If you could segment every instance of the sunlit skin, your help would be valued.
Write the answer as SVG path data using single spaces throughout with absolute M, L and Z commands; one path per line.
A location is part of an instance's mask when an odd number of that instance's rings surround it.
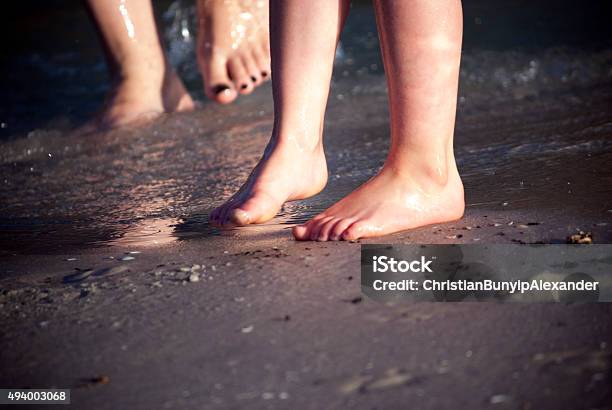
M 198 26 L 197 53 L 198 63 L 204 79 L 206 96 L 222 104 L 234 101 L 239 94 L 249 94 L 262 83 L 269 80 L 271 71 L 270 62 L 268 0 L 198 0 Z
M 92 125 L 101 129 L 130 125 L 136 125 L 166 113 L 192 110 L 195 106 L 192 99 L 165 55 L 154 17 L 151 0 L 87 0 L 88 8 L 96 25 L 106 54 L 112 85 L 111 89 L 103 108 Z M 263 0 L 257 1 L 231 0 L 198 0 L 198 38 L 196 53 L 203 77 L 207 96 L 218 103 L 230 103 L 241 93 L 246 95 L 269 77 L 270 65 L 267 14 L 267 2 Z
M 403 1 L 375 0 L 375 7 L 389 92 L 391 123 L 391 147 L 387 160 L 378 174 L 345 198 L 303 225 L 294 227 L 293 234 L 297 240 L 351 240 L 384 235 L 429 224 L 455 220 L 463 216 L 464 206 L 463 188 L 453 155 L 453 140 L 462 34 L 462 13 L 460 0 L 423 0 Z M 230 226 L 264 222 L 275 216 L 284 202 L 313 196 L 324 187 L 327 175 L 322 145 L 323 116 L 328 94 L 335 47 L 348 10 L 348 3 L 344 1 L 314 0 L 309 2 L 289 1 L 274 1 L 271 5 L 273 84 L 275 103 L 275 127 L 264 156 L 242 188 L 227 202 L 211 214 L 211 221 L 217 225 Z

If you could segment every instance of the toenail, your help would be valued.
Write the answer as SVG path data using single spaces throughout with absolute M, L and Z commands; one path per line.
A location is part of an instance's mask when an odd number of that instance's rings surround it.
M 267 77 L 268 75 L 268 73 L 264 71 L 263 70 L 261 74 L 263 78 L 264 77 Z
M 222 84 L 214 87 L 213 88 L 213 92 L 216 94 L 218 94 L 226 92 L 230 89 L 229 86 Z
M 256 77 L 252 76 L 251 77 L 252 82 L 255 82 L 253 83 L 257 82 L 257 81 Z
M 242 88 L 243 90 L 247 88 L 249 86 L 246 84 L 242 84 L 241 86 L 241 90 Z

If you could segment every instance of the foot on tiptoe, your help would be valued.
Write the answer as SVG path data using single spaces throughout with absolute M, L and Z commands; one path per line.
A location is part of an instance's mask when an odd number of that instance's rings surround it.
M 210 216 L 210 223 L 225 227 L 246 225 L 266 222 L 275 216 L 285 202 L 295 200 L 304 199 L 319 193 L 325 185 L 327 180 L 327 167 L 322 145 L 319 141 L 314 148 L 306 148 L 297 144 L 295 140 L 273 138 L 266 149 L 262 158 L 242 187 L 227 201 L 222 205 L 214 210 Z
M 426 177 L 427 173 L 417 172 L 418 178 L 412 178 L 410 172 L 404 173 L 391 166 L 385 166 L 379 174 L 334 205 L 305 224 L 294 227 L 293 234 L 297 240 L 314 240 L 318 241 L 339 240 L 354 240 L 385 235 L 430 224 L 450 221 L 458 219 L 463 215 L 464 207 L 463 186 L 453 163 L 453 170 L 448 177 L 442 180 L 437 176 L 430 178 Z
M 204 78 L 206 96 L 219 103 L 226 104 L 235 100 L 239 94 L 249 94 L 258 86 L 271 78 L 268 20 L 268 0 L 198 0 L 198 39 L 197 50 L 198 62 Z

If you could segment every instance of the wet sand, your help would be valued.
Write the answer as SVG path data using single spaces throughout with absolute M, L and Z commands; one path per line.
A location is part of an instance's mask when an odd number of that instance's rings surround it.
M 279 216 L 268 224 L 222 232 L 207 225 L 207 214 L 240 185 L 258 159 L 273 126 L 269 85 L 229 108 L 206 105 L 194 113 L 166 116 L 144 128 L 88 135 L 69 132 L 56 124 L 0 140 L 0 323 L 0 387 L 72 388 L 73 408 L 405 408 L 610 408 L 612 401 L 612 307 L 604 303 L 587 305 L 442 303 L 387 306 L 361 298 L 359 283 L 359 243 L 294 242 L 289 227 L 317 214 L 370 177 L 383 162 L 388 145 L 386 90 L 371 34 L 344 43 L 343 55 L 337 64 L 325 131 L 330 178 L 324 193 L 312 199 L 287 204 Z M 543 50 L 506 52 L 475 49 L 464 52 L 455 151 L 467 194 L 466 217 L 454 223 L 431 226 L 363 243 L 565 243 L 566 237 L 580 231 L 593 232 L 594 243 L 612 243 L 612 82 L 609 51 L 548 48 Z M 353 50 L 358 44 L 374 51 L 357 60 Z
M 217 121 L 206 121 L 202 112 L 167 117 L 140 131 L 123 131 L 85 137 L 41 133 L 6 143 L 2 152 L 5 183 L 16 187 L 3 191 L 2 265 L 0 303 L 2 320 L 0 385 L 8 387 L 72 387 L 75 408 L 347 408 L 399 407 L 414 402 L 421 408 L 489 407 L 530 408 L 604 408 L 611 403 L 610 374 L 612 367 L 612 308 L 608 305 L 534 305 L 424 304 L 385 306 L 361 298 L 359 286 L 359 243 L 299 243 L 292 240 L 289 227 L 317 213 L 367 177 L 384 158 L 386 122 L 378 110 L 385 94 L 352 97 L 351 104 L 332 103 L 329 114 L 341 119 L 330 122 L 326 134 L 332 176 L 325 192 L 317 198 L 288 205 L 276 220 L 263 226 L 220 232 L 207 226 L 205 215 L 243 179 L 264 145 L 271 126 L 270 103 L 259 105 L 257 99 L 269 98 L 266 88 L 240 107 L 256 106 L 263 112 L 239 121 L 244 125 L 232 127 L 241 114 L 231 108 L 207 107 Z M 458 126 L 458 157 L 468 193 L 467 217 L 455 223 L 427 227 L 370 242 L 420 243 L 560 243 L 577 230 L 592 231 L 596 243 L 610 243 L 612 156 L 609 146 L 610 112 L 600 109 L 610 102 L 610 88 L 572 105 L 560 97 L 499 104 L 483 122 L 482 108 L 462 112 Z M 351 126 L 350 115 L 368 117 L 367 126 Z

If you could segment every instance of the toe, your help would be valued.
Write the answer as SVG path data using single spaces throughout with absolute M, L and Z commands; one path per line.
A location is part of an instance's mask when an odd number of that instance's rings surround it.
M 292 230 L 293 235 L 296 240 L 305 241 L 309 239 L 308 236 L 308 229 L 306 225 L 297 225 L 299 226 L 295 226 Z
M 337 241 L 342 239 L 342 235 L 347 228 L 354 222 L 354 219 L 347 218 L 338 220 L 331 229 L 329 236 L 329 240 Z
M 333 219 L 334 218 L 330 216 L 330 217 L 323 218 L 314 222 L 313 221 L 313 225 L 310 230 L 310 240 L 315 241 L 319 240 L 320 233 L 324 225 L 329 221 Z
M 228 212 L 227 217 L 228 223 L 237 226 L 243 226 L 251 224 L 263 223 L 273 218 L 278 212 L 282 203 L 280 203 L 274 198 L 264 193 L 255 193 L 248 199 L 242 203 L 235 206 Z
M 252 51 L 253 58 L 258 68 L 261 75 L 262 79 L 266 81 L 270 79 L 271 67 L 270 58 L 265 56 L 264 51 L 259 47 L 254 47 Z
M 243 64 L 247 71 L 250 76 L 251 81 L 255 87 L 259 85 L 263 82 L 262 76 L 260 71 L 252 57 L 250 55 L 243 58 Z
M 225 58 L 217 57 L 211 57 L 210 59 L 202 64 L 203 66 L 202 74 L 205 82 L 205 94 L 212 100 L 222 104 L 226 104 L 235 100 L 237 96 L 237 93 L 233 83 L 228 74 L 227 65 L 227 61 Z
M 312 229 L 318 222 L 322 217 L 320 217 L 321 213 L 316 217 L 301 225 L 294 227 L 293 232 L 294 236 L 297 240 L 301 240 L 306 241 L 310 240 L 310 233 Z M 316 218 L 319 217 L 319 219 Z
M 357 221 L 352 224 L 343 232 L 342 237 L 345 240 L 352 241 L 356 240 L 365 236 L 365 224 L 361 221 Z
M 319 232 L 318 239 L 316 240 L 321 241 L 327 241 L 331 232 L 331 231 L 340 219 L 338 218 L 333 218 L 324 223 Z
M 228 63 L 228 70 L 236 88 L 240 94 L 249 94 L 254 90 L 254 85 L 246 68 L 240 58 L 236 57 L 230 59 Z
M 240 208 L 235 208 L 228 212 L 227 220 L 233 225 L 238 226 L 245 226 L 251 223 L 251 217 L 249 213 L 244 210 Z

